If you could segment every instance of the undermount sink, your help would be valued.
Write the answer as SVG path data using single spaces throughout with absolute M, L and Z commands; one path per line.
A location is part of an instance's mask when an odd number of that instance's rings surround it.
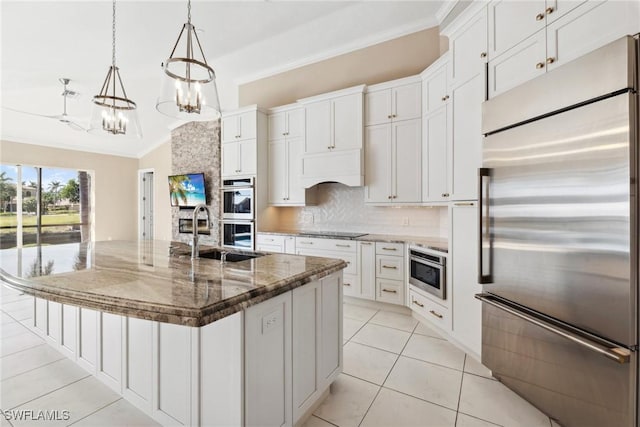
M 226 262 L 237 262 L 264 256 L 264 254 L 258 253 L 242 253 L 236 252 L 224 251 L 226 254 Z M 221 260 L 223 251 L 215 249 L 213 250 L 208 250 L 200 252 L 199 256 L 200 258 L 213 259 Z

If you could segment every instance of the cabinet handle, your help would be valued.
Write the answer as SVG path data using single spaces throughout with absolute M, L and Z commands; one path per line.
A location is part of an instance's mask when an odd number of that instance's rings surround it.
M 388 196 L 388 199 L 391 199 L 392 197 L 393 196 Z
M 352 263 L 350 261 L 346 261 L 347 265 L 350 265 Z
M 269 241 L 270 242 L 274 241 L 274 239 L 264 239 L 265 241 Z
M 392 118 L 396 118 L 398 116 L 396 114 L 392 114 Z
M 481 58 L 485 58 L 487 57 L 487 53 L 486 52 L 482 52 L 480 55 Z
M 546 14 L 550 14 L 554 12 L 555 8 L 554 10 L 554 7 L 549 7 L 545 10 Z
M 555 62 L 555 58 L 554 57 L 550 57 L 546 59 L 546 63 L 548 64 L 551 64 Z
M 369 246 L 373 244 L 370 242 L 360 242 L 361 245 L 365 245 Z
M 453 204 L 455 205 L 453 206 L 472 206 L 476 205 L 472 202 L 458 202 Z
M 397 248 L 389 247 L 384 247 L 381 249 L 385 250 L 390 251 L 397 251 Z
M 392 117 L 392 115 L 388 115 L 388 119 L 391 119 Z
M 543 66 L 545 66 L 543 62 L 540 62 L 536 64 L 536 69 L 541 69 L 545 67 Z
M 383 292 L 392 293 L 397 293 L 397 291 L 395 290 L 391 290 L 383 288 L 382 290 Z
M 392 199 L 396 199 L 397 197 L 397 195 L 393 195 L 392 198 Z
M 537 20 L 535 21 L 540 21 L 544 19 L 545 15 L 544 13 L 539 13 L 540 14 L 537 14 L 535 19 Z
M 397 270 L 397 267 L 396 266 L 392 266 L 382 265 L 382 268 L 388 269 L 392 269 Z
M 330 146 L 329 146 L 326 148 L 330 150 L 333 148 Z
M 429 313 L 438 318 L 440 319 L 444 318 L 442 317 L 444 316 L 438 313 L 433 310 L 430 310 Z
M 443 101 L 445 101 L 449 99 L 449 95 L 446 95 L 440 99 Z
M 352 245 L 344 244 L 335 244 L 336 247 L 341 247 L 350 248 L 351 246 Z
M 424 305 L 415 300 L 413 300 L 412 303 L 419 306 L 420 307 L 424 308 Z
M 448 197 L 451 195 L 448 193 L 442 193 L 442 195 L 440 196 L 444 197 Z
M 343 283 L 343 286 L 349 286 L 350 288 L 351 284 L 349 283 Z
M 302 241 L 298 243 L 302 244 L 306 244 L 311 245 L 314 243 L 312 242 L 308 242 Z

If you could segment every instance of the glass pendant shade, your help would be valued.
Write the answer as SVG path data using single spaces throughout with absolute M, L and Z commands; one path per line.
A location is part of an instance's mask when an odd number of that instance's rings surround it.
M 128 98 L 121 80 L 118 67 L 112 65 L 109 69 L 105 80 L 99 94 L 93 97 L 93 109 L 90 121 L 89 133 L 97 134 L 107 134 L 142 138 L 142 132 L 136 109 L 136 104 Z
M 190 121 L 207 121 L 220 119 L 220 106 L 214 71 L 207 63 L 194 26 L 189 22 L 184 24 L 169 58 L 165 62 L 163 68 L 163 81 L 161 93 L 157 100 L 156 109 L 167 116 Z M 174 56 L 177 49 L 185 50 L 186 55 L 182 57 Z

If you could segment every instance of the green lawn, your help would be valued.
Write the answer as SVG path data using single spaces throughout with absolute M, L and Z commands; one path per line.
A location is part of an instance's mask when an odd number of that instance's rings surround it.
M 42 216 L 42 224 L 45 225 L 72 224 L 80 224 L 80 217 L 79 213 L 66 213 L 64 214 L 48 214 Z M 15 214 L 11 215 L 2 214 L 4 215 L 0 215 L 0 227 L 15 227 L 17 224 L 17 217 Z M 36 226 L 36 215 L 23 215 L 23 226 Z

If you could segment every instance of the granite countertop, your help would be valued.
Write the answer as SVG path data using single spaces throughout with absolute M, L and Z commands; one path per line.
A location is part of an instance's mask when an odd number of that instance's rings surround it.
M 325 235 L 314 234 L 312 237 L 308 231 L 294 230 L 282 230 L 262 231 L 256 232 L 262 234 L 285 235 L 324 238 L 334 238 L 351 240 L 394 243 L 404 243 L 445 253 L 448 253 L 448 241 L 446 238 L 436 237 L 408 236 L 389 234 L 367 234 L 365 233 L 361 236 L 351 238 L 343 237 L 338 237 L 329 233 Z M 316 230 L 312 233 L 318 233 Z
M 347 265 L 343 260 L 284 254 L 270 254 L 244 261 L 221 264 L 219 260 L 201 258 L 191 261 L 189 246 L 165 241 L 102 241 L 4 250 L 0 251 L 0 280 L 28 294 L 49 300 L 131 317 L 196 327 L 205 325 L 317 279 L 343 269 Z M 202 245 L 201 252 L 216 249 Z

